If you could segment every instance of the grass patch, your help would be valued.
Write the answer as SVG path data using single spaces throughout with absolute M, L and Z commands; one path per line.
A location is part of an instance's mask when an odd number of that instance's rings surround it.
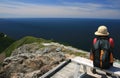
M 38 38 L 30 36 L 27 36 L 23 38 L 17 41 L 16 41 L 12 44 L 4 51 L 7 57 L 10 56 L 13 50 L 25 44 L 28 44 L 36 42 L 38 43 L 47 42 L 51 42 L 51 40 L 47 40 L 40 38 Z M 42 47 L 42 46 L 41 45 L 41 47 Z
M 65 50 L 62 52 L 68 53 L 68 54 L 77 56 L 86 57 L 86 53 L 80 52 L 75 52 L 71 50 Z
M 11 38 L 7 36 L 8 37 L 1 37 L 0 35 L 0 53 L 1 53 L 14 42 L 16 41 Z

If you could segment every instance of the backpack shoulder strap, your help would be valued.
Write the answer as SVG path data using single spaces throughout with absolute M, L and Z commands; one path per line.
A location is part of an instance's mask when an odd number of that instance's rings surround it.
M 94 38 L 93 41 L 93 45 L 97 42 L 97 38 Z
M 109 41 L 111 48 L 114 48 L 114 42 L 113 38 L 109 38 Z
M 100 39 L 98 38 L 96 38 L 96 40 L 93 45 L 93 49 L 96 50 L 100 49 Z

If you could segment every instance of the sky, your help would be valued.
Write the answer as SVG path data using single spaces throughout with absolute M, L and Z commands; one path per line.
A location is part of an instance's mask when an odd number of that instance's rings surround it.
M 0 0 L 0 18 L 97 18 L 114 19 L 120 19 L 120 0 Z

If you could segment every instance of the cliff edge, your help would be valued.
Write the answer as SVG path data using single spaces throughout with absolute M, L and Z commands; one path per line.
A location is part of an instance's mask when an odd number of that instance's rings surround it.
M 59 64 L 63 61 L 69 58 L 71 58 L 75 56 L 87 57 L 88 55 L 88 53 L 83 51 L 84 50 L 79 50 L 75 48 L 69 46 L 65 46 L 62 44 L 57 43 L 46 40 L 33 37 L 28 36 L 28 37 L 23 38 L 15 42 L 5 50 L 5 53 L 7 57 L 4 60 L 1 64 L 0 71 L 0 78 L 30 78 L 39 77 L 53 68 Z

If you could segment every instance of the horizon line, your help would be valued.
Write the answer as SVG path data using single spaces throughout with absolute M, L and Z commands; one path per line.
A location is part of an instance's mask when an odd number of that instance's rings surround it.
M 0 18 L 1 19 L 102 19 L 115 20 L 120 20 L 120 18 L 81 18 L 77 17 L 79 18 L 73 17 L 9 17 L 7 18 Z

